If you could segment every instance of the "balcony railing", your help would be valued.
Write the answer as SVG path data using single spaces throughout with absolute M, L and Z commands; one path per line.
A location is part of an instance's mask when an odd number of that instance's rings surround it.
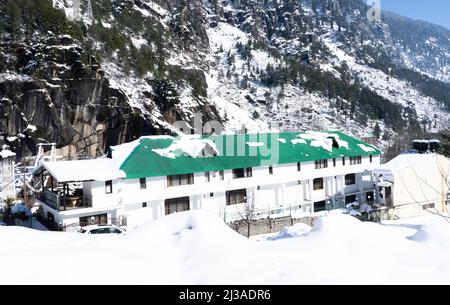
M 291 216 L 291 217 L 298 218 L 304 217 L 311 214 L 312 212 L 310 208 L 312 203 L 308 201 L 302 201 L 304 202 L 294 203 L 290 205 L 279 206 L 267 208 L 256 208 L 251 211 L 251 217 L 249 211 L 245 209 L 245 203 L 240 204 L 236 205 L 227 205 L 225 208 L 225 213 L 224 218 L 227 223 L 243 219 L 250 218 L 254 220 L 266 218 L 279 218 Z
M 72 210 L 75 209 L 92 207 L 90 201 L 85 198 L 81 195 L 82 196 L 63 196 L 55 192 L 49 190 L 45 190 L 41 194 L 40 198 L 45 204 L 54 209 L 58 211 Z

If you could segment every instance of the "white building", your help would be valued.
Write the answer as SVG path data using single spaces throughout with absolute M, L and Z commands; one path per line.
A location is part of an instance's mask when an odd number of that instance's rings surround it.
M 0 203 L 9 198 L 15 198 L 15 193 L 14 172 L 14 161 L 15 153 L 12 152 L 4 148 L 0 153 Z
M 450 160 L 442 155 L 434 154 L 404 154 L 398 156 L 375 171 L 377 182 L 379 189 L 378 196 L 378 200 L 384 204 L 387 208 L 392 208 L 391 217 L 411 217 L 425 215 L 444 213 L 447 214 L 449 199 L 450 167 Z
M 298 217 L 307 216 L 323 211 L 342 207 L 347 203 L 356 201 L 373 203 L 376 188 L 371 172 L 380 166 L 380 151 L 374 147 L 339 132 L 308 132 L 304 133 L 279 133 L 212 136 L 186 136 L 179 138 L 164 136 L 143 137 L 133 142 L 112 147 L 110 157 L 92 160 L 43 162 L 34 171 L 35 187 L 42 191 L 40 199 L 47 219 L 64 227 L 95 222 L 118 222 L 131 228 L 142 223 L 171 213 L 193 209 L 204 209 L 216 214 L 228 222 L 242 218 L 245 206 L 251 206 L 253 211 L 261 217 L 274 217 L 294 215 Z

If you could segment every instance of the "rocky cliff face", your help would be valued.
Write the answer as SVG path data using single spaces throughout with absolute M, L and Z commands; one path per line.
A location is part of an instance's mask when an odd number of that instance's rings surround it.
M 42 43 L 30 45 L 12 42 L 3 44 L 1 58 L 7 71 L 20 71 L 19 73 L 7 72 L 1 74 L 0 90 L 1 94 L 0 125 L 6 143 L 15 148 L 19 156 L 36 153 L 36 142 L 43 141 L 57 143 L 66 156 L 94 156 L 102 154 L 107 146 L 134 139 L 140 134 L 164 132 L 158 125 L 153 123 L 138 109 L 131 107 L 125 94 L 119 90 L 111 87 L 109 81 L 93 57 L 90 66 L 83 64 L 81 58 L 83 50 L 68 37 L 46 38 Z
M 175 132 L 170 124 L 178 120 L 191 122 L 196 111 L 202 113 L 204 121 L 217 120 L 230 132 L 244 126 L 253 131 L 267 130 L 269 121 L 278 121 L 284 130 L 339 129 L 359 137 L 374 131 L 381 146 L 387 147 L 401 141 L 405 146 L 410 138 L 428 133 L 449 130 L 450 88 L 447 70 L 450 42 L 450 31 L 439 27 L 384 13 L 381 20 L 369 23 L 366 14 L 369 7 L 360 0 L 335 1 L 331 0 L 94 0 L 67 1 L 63 0 L 2 0 L 0 6 L 0 145 L 11 146 L 19 157 L 35 154 L 37 142 L 56 143 L 64 155 L 70 157 L 90 157 L 104 154 L 108 146 L 132 140 L 143 135 Z

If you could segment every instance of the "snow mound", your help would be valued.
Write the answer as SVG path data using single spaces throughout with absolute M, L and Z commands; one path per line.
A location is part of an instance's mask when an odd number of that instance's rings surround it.
M 409 237 L 406 237 L 410 240 L 420 242 L 426 242 L 429 238 L 429 232 L 425 229 L 419 229 L 415 234 Z
M 328 151 L 332 152 L 335 140 L 339 147 L 349 148 L 348 142 L 344 141 L 340 139 L 339 135 L 335 134 L 320 132 L 309 131 L 307 132 L 299 135 L 300 138 L 306 140 L 310 140 L 310 145 L 313 147 L 318 147 Z
M 347 237 L 350 232 L 354 232 L 359 230 L 362 228 L 359 228 L 361 221 L 353 217 L 349 217 L 348 215 L 340 214 L 333 214 L 332 216 L 328 216 L 319 218 L 316 222 L 310 233 L 325 235 L 330 236 L 337 236 L 342 234 Z
M 152 149 L 152 151 L 164 157 L 173 159 L 182 155 L 186 155 L 194 158 L 198 158 L 202 152 L 206 149 L 210 149 L 214 154 L 219 155 L 219 152 L 215 144 L 212 140 L 195 138 L 193 137 L 183 137 L 176 140 L 168 147 L 163 149 Z
M 303 236 L 309 233 L 312 229 L 312 227 L 308 225 L 302 223 L 298 223 L 291 227 L 284 228 L 281 232 L 274 236 L 268 237 L 267 240 L 275 241 L 276 240 L 291 238 L 295 238 Z
M 222 219 L 203 211 L 190 211 L 170 215 L 138 227 L 133 231 L 117 236 L 38 231 L 20 227 L 0 227 L 0 243 L 9 246 L 0 248 L 0 256 L 6 261 L 38 261 L 40 264 L 4 264 L 0 283 L 79 284 L 144 284 L 253 284 L 376 283 L 450 283 L 450 267 L 448 263 L 450 252 L 450 225 L 441 219 L 434 224 L 423 218 L 412 224 L 405 221 L 392 221 L 388 224 L 364 223 L 348 215 L 332 213 L 317 220 L 313 228 L 301 224 L 285 229 L 274 238 L 260 241 L 249 240 L 229 228 Z M 114 267 L 102 269 L 102 276 L 89 276 L 98 265 Z M 59 266 L 48 273 L 48 265 L 59 260 Z

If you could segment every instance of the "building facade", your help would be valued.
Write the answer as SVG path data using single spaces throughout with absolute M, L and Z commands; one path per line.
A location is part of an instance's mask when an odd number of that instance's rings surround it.
M 442 155 L 431 153 L 425 154 L 403 154 L 398 156 L 391 161 L 383 165 L 374 172 L 377 183 L 378 190 L 377 195 L 377 201 L 383 204 L 384 207 L 390 210 L 389 218 L 401 218 L 421 216 L 433 214 L 447 214 L 450 201 L 450 160 Z
M 15 153 L 8 150 L 2 150 L 0 153 L 0 203 L 4 201 L 9 198 L 15 199 L 15 194 L 14 171 L 14 163 Z
M 291 216 L 301 218 L 325 211 L 344 207 L 346 203 L 357 201 L 370 204 L 374 202 L 376 189 L 373 171 L 380 166 L 380 151 L 376 148 L 339 132 L 311 132 L 307 133 L 284 133 L 189 137 L 176 138 L 167 136 L 143 137 L 133 142 L 113 147 L 109 158 L 91 160 L 43 162 L 34 170 L 35 186 L 41 191 L 40 200 L 45 218 L 64 227 L 102 222 L 115 222 L 130 228 L 172 213 L 195 209 L 204 209 L 230 222 L 251 216 L 257 218 Z

